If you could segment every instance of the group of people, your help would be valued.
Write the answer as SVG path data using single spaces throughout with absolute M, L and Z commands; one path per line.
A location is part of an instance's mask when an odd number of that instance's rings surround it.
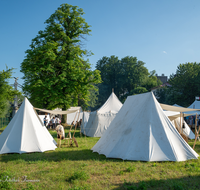
M 59 125 L 61 122 L 59 118 L 60 117 L 53 117 L 49 122 L 47 116 L 45 116 L 44 119 L 44 125 L 49 129 L 55 129 L 57 125 Z
M 187 121 L 188 124 L 190 128 L 194 128 L 192 127 L 194 126 L 196 122 L 195 119 L 196 121 L 196 116 L 189 116 L 188 120 Z M 200 115 L 198 115 L 197 118 L 197 126 L 200 126 Z
M 61 124 L 61 119 L 60 121 L 59 117 L 56 116 L 51 119 L 50 120 L 49 122 L 47 116 L 45 116 L 43 120 L 44 124 L 47 128 L 48 129 L 55 129 L 57 133 L 57 138 L 60 139 L 64 139 L 65 137 L 64 127 Z M 81 118 L 79 122 L 78 123 L 77 121 L 75 125 L 74 122 L 72 122 L 72 126 L 73 124 L 74 126 L 77 125 L 77 127 L 80 127 L 82 122 L 82 120 Z

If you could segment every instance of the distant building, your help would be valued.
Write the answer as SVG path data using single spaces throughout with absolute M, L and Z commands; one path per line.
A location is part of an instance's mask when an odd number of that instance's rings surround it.
M 163 76 L 158 76 L 156 73 L 156 76 L 159 80 L 160 78 L 160 80 L 163 84 L 167 83 L 168 79 L 168 77 L 163 74 L 161 75 Z

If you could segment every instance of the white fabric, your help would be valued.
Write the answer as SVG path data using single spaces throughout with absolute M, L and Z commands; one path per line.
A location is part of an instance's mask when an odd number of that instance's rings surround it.
M 86 135 L 85 131 L 85 127 L 86 127 L 90 116 L 90 112 L 83 112 L 82 119 L 81 128 L 81 132 L 85 135 Z
M 44 120 L 45 116 L 47 116 L 47 121 L 46 126 L 50 121 L 51 120 L 49 115 L 42 115 L 38 115 L 42 123 L 43 126 L 44 124 Z
M 169 105 L 165 104 L 160 104 L 160 106 L 161 106 L 163 110 L 171 111 L 182 112 L 196 111 L 200 110 L 200 108 L 198 109 L 187 108 L 174 106 Z
M 101 108 L 97 111 L 91 112 L 90 115 L 88 122 L 84 129 L 85 135 L 92 137 L 101 137 L 103 134 L 107 129 L 112 121 L 115 117 L 117 113 L 121 108 L 123 104 L 119 101 L 116 95 L 115 95 L 113 91 L 112 93 L 108 99 Z
M 113 91 L 110 96 L 101 108 L 99 108 L 98 113 L 104 114 L 107 113 L 116 113 L 114 114 L 118 113 L 118 112 L 121 108 L 123 104 L 122 104 L 114 93 Z
M 165 115 L 169 117 L 168 118 L 172 121 L 173 125 L 177 127 L 182 129 L 182 125 L 180 128 L 180 112 L 164 111 Z M 186 122 L 184 120 L 184 124 L 185 128 L 183 128 L 183 133 L 190 139 L 195 139 L 195 135 L 194 134 Z M 176 115 L 174 116 L 179 115 L 179 117 L 174 117 L 172 116 Z
M 73 113 L 79 110 L 81 110 L 81 107 L 73 107 L 69 108 L 69 109 L 65 111 L 55 110 L 49 110 L 45 109 L 35 108 L 34 109 L 42 111 L 48 113 L 57 115 L 61 114 L 59 115 L 64 114 L 68 114 Z
M 173 125 L 169 119 L 164 113 L 160 105 L 157 101 L 152 92 L 147 93 L 131 96 L 129 96 L 115 118 L 112 122 L 107 130 L 100 139 L 95 145 L 92 149 L 93 151 L 111 158 L 120 158 L 124 160 L 158 161 L 184 161 L 190 159 L 197 159 L 198 155 L 185 141 L 180 135 Z
M 200 109 L 200 101 L 195 100 L 188 108 L 196 109 Z
M 101 137 L 103 134 L 107 129 L 114 118 L 115 118 L 116 114 L 114 113 L 107 113 L 103 114 L 96 112 L 91 112 L 90 115 L 88 122 L 84 129 L 85 135 L 92 137 Z
M 81 118 L 82 120 L 83 115 L 83 111 L 82 113 L 81 111 L 79 116 L 79 112 L 75 112 L 73 113 L 67 114 L 67 124 L 71 125 L 71 124 L 74 120 L 75 118 L 75 124 L 78 119 L 79 122 Z
M 30 103 L 27 98 L 25 98 L 17 113 L 15 115 L 11 121 L 5 129 L 0 136 L 0 154 L 11 153 L 17 153 L 38 152 L 42 152 L 50 150 L 55 150 L 56 146 L 56 143 L 53 138 L 48 131 L 44 125 L 43 127 L 37 115 L 34 110 L 32 105 Z
M 199 109 L 200 109 L 200 101 L 195 100 L 188 108 Z M 190 115 L 197 115 L 195 114 L 200 115 L 200 111 L 194 111 L 192 112 L 186 112 L 186 114 L 190 113 Z

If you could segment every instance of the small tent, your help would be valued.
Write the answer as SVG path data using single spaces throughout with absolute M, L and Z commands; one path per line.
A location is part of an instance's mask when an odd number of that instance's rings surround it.
M 195 100 L 188 108 L 199 109 L 200 109 L 200 101 Z
M 11 121 L 5 129 L 0 136 L 0 154 L 11 153 L 17 153 L 38 152 L 42 152 L 50 150 L 55 150 L 56 146 L 56 142 L 55 141 L 48 131 L 45 126 L 43 126 L 38 116 L 30 102 L 29 102 L 27 98 L 25 98 L 17 113 L 15 115 Z
M 195 100 L 188 108 L 199 109 L 200 109 L 200 101 Z M 198 114 L 196 115 L 200 115 L 200 111 L 195 111 L 191 112 L 184 112 L 187 114 L 194 115 Z
M 163 112 L 168 116 L 168 117 L 171 121 L 175 127 L 183 130 L 183 134 L 184 134 L 190 139 L 195 139 L 195 135 L 194 134 L 186 122 L 183 119 L 184 125 L 185 128 L 182 128 L 182 126 L 180 126 L 181 121 L 182 122 L 179 116 L 177 118 L 177 115 L 180 115 L 180 112 L 166 111 Z
M 122 107 L 122 103 L 118 100 L 117 96 L 116 96 L 113 91 L 110 96 L 101 108 L 96 111 L 90 113 L 88 121 L 85 127 L 82 129 L 83 133 L 84 134 L 91 137 L 101 137 L 102 135 L 107 129 L 111 122 L 115 117 L 118 112 L 121 108 Z
M 81 108 L 79 111 L 78 109 L 78 111 L 73 113 L 67 114 L 67 124 L 70 125 L 71 125 L 71 124 L 74 120 L 76 123 L 77 119 L 79 122 L 81 118 L 82 120 L 83 116 L 83 113 Z
M 103 154 L 107 157 L 112 158 L 119 158 L 125 160 L 157 161 L 184 161 L 190 159 L 197 159 L 198 155 L 186 142 L 177 131 L 174 126 L 169 119 L 164 113 L 160 105 L 154 96 L 152 92 L 141 94 L 138 95 L 129 96 L 115 118 L 110 125 L 107 131 L 103 135 L 93 148 L 92 147 L 93 152 L 98 152 L 99 154 Z

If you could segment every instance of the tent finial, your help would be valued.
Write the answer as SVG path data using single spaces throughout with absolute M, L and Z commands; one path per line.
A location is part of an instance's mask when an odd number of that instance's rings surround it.
M 114 88 L 112 88 L 112 92 L 114 92 Z

